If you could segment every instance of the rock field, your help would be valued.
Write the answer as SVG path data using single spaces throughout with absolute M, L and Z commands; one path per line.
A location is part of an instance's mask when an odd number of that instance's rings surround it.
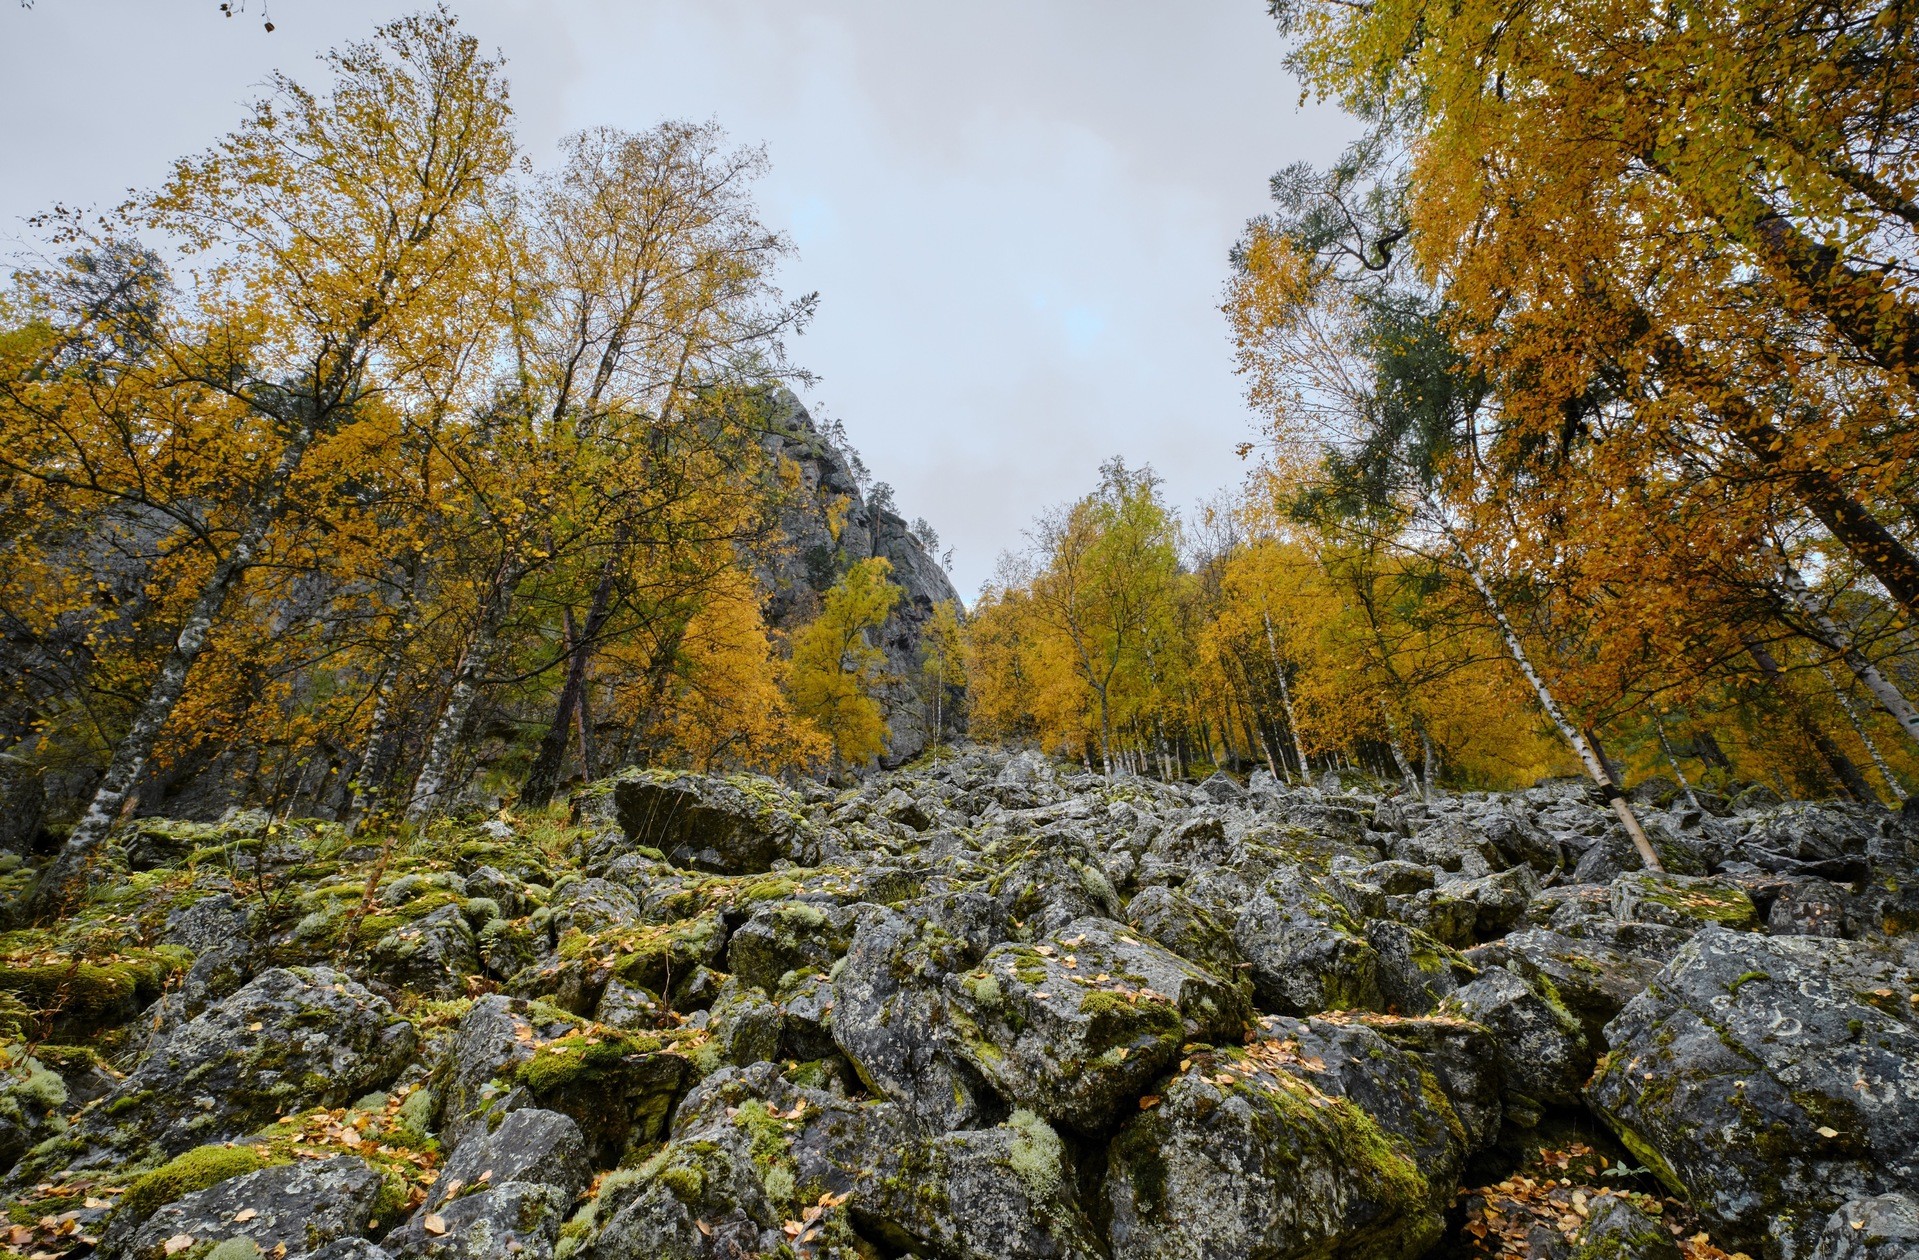
M 1104 779 L 1027 754 L 965 747 L 838 791 L 815 784 L 632 771 L 577 792 L 570 817 L 445 821 L 404 839 L 236 812 L 215 825 L 142 819 L 124 829 L 92 898 L 69 918 L 0 935 L 0 1245 L 21 1256 L 730 1260 L 737 1257 L 1185 1260 L 1507 1256 L 1911 1260 L 1919 1255 L 1919 817 L 1766 796 L 1641 808 L 1671 874 L 1642 871 L 1612 816 L 1577 782 L 1419 800 L 1396 787 Z M 18 894 L 30 870 L 11 856 L 0 887 Z

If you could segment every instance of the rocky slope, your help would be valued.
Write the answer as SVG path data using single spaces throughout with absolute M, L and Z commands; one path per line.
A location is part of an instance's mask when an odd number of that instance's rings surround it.
M 9 1028 L 0 1148 L 15 1253 L 122 1257 L 586 1257 L 597 1260 L 766 1256 L 1187 1260 L 1510 1255 L 1882 1260 L 1919 1254 L 1919 884 L 1914 821 L 1855 808 L 1754 802 L 1717 813 L 1649 810 L 1673 875 L 1641 873 L 1610 817 L 1576 784 L 1421 802 L 1356 790 L 1101 780 L 1026 755 L 973 750 L 877 777 L 853 791 L 634 771 L 578 793 L 573 816 L 442 824 L 402 844 L 237 814 L 217 825 L 140 821 L 124 833 L 93 899 L 66 921 L 0 936 L 0 1025 Z

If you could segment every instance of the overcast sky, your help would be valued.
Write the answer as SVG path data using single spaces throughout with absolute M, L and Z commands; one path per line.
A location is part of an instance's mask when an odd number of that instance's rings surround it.
M 954 580 L 969 601 L 1037 510 L 1086 492 L 1110 455 L 1155 467 L 1183 506 L 1240 478 L 1234 444 L 1252 435 L 1217 304 L 1237 230 L 1264 206 L 1266 177 L 1289 161 L 1330 159 L 1352 129 L 1330 108 L 1301 104 L 1260 0 L 551 0 L 457 0 L 466 27 L 506 53 L 522 141 L 536 162 L 549 162 L 560 135 L 596 123 L 639 129 L 667 117 L 717 118 L 738 141 L 765 143 L 774 166 L 760 193 L 766 215 L 800 246 L 783 286 L 822 294 L 819 318 L 793 351 L 820 378 L 806 401 L 843 423 L 876 478 L 892 482 L 904 514 L 926 516 L 955 550 Z M 56 202 L 107 205 L 230 128 L 270 68 L 323 84 L 313 55 L 411 7 L 393 0 L 274 0 L 265 34 L 260 0 L 229 22 L 206 0 L 0 0 L 0 232 L 12 253 L 29 237 L 23 218 Z

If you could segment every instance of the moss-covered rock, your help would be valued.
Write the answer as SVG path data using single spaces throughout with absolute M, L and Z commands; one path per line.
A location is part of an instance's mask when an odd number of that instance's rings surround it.
M 1416 1257 L 1439 1239 L 1443 1227 L 1431 1187 L 1410 1151 L 1350 1100 L 1321 1091 L 1306 1074 L 1237 1050 L 1193 1058 L 1116 1136 L 1109 1151 L 1105 1192 L 1114 1260 L 1206 1260 L 1231 1256 Z
M 1770 937 L 1709 927 L 1694 937 L 1646 992 L 1633 1000 L 1607 1030 L 1613 1048 L 1587 1091 L 1592 1104 L 1634 1155 L 1695 1206 L 1716 1236 L 1752 1251 L 1807 1253 L 1829 1215 L 1846 1200 L 1919 1188 L 1919 1007 L 1908 1000 L 1917 982 L 1909 958 L 1862 944 L 1808 937 Z

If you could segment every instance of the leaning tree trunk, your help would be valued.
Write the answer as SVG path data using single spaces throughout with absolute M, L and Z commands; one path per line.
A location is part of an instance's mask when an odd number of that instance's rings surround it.
M 1750 655 L 1793 716 L 1807 740 L 1822 757 L 1845 792 L 1862 803 L 1876 802 L 1876 796 L 1855 765 L 1817 722 L 1804 703 L 1791 689 L 1782 669 L 1769 651 L 1755 640 L 1747 640 L 1745 644 Z
M 58 913 L 84 892 L 98 851 L 150 762 L 160 734 L 185 691 L 189 672 L 204 648 L 222 608 L 254 562 L 268 534 L 283 513 L 288 487 L 317 432 L 318 423 L 311 413 L 290 438 L 269 478 L 254 501 L 234 545 L 220 558 L 196 598 L 130 728 L 116 746 L 105 773 L 86 810 L 34 891 L 32 906 L 37 915 Z
M 1533 690 L 1547 716 L 1599 788 L 1627 831 L 1646 869 L 1663 872 L 1664 868 L 1635 813 L 1593 748 L 1566 717 L 1543 679 L 1533 666 L 1516 631 L 1493 592 L 1480 567 L 1449 527 L 1445 528 L 1447 537 L 1501 633 L 1510 655 Z
M 1379 707 L 1387 725 L 1388 741 L 1393 760 L 1401 776 L 1414 795 L 1423 797 L 1421 785 L 1401 745 L 1399 726 L 1386 701 L 1382 697 L 1379 701 Z
M 1816 601 L 1795 569 L 1783 562 L 1780 568 L 1781 583 L 1789 600 L 1811 621 L 1826 646 L 1839 653 L 1853 674 L 1893 717 L 1910 741 L 1919 746 L 1919 711 L 1888 677 L 1853 646 L 1851 638 Z
M 571 609 L 567 613 L 569 626 L 567 667 L 553 719 L 543 737 L 521 790 L 520 803 L 529 807 L 543 807 L 554 797 L 570 740 L 570 728 L 584 708 L 583 700 L 593 648 L 609 617 L 617 576 L 615 560 L 624 542 L 623 536 L 600 570 L 584 624 L 577 633 L 571 633 Z M 591 760 L 591 751 L 582 749 L 586 760 Z
M 1863 715 L 1829 669 L 1822 666 L 1821 671 L 1867 752 L 1877 771 L 1896 801 L 1903 804 L 1907 798 L 1907 793 L 1899 783 L 1873 737 Z
M 479 698 L 506 611 L 510 581 L 503 575 L 481 610 L 481 619 L 462 659 L 446 701 L 441 710 L 405 809 L 405 822 L 417 824 L 429 818 L 443 803 L 442 798 L 450 788 L 459 742 Z
M 1693 809 L 1703 812 L 1703 808 L 1696 795 L 1688 777 L 1683 770 L 1665 732 L 1662 719 L 1655 715 L 1654 724 L 1659 744 L 1689 806 Z

